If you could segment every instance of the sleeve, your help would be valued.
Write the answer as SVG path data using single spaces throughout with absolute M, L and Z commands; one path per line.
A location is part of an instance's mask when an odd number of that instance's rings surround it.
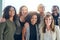
M 5 23 L 0 23 L 0 40 L 3 40 L 4 35 L 3 37 L 3 35 L 5 27 Z
M 15 23 L 17 27 L 20 27 L 19 18 L 20 17 L 16 17 Z
M 60 31 L 59 26 L 56 26 L 56 34 L 57 40 L 60 40 Z
M 40 40 L 44 40 L 43 39 L 42 27 L 40 29 Z
M 58 20 L 59 27 L 60 29 L 60 16 Z
M 20 34 L 22 30 L 22 29 L 21 25 L 19 21 L 19 17 L 16 17 L 15 23 L 16 27 L 16 32 L 14 33 L 19 34 Z
M 22 34 L 22 40 L 25 40 L 25 37 L 26 29 L 27 28 L 23 27 Z

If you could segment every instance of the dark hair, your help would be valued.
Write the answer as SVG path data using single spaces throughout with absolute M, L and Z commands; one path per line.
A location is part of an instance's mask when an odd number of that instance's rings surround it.
M 31 19 L 33 15 L 36 15 L 37 16 L 37 20 L 36 24 L 39 24 L 40 22 L 40 18 L 37 12 L 29 12 L 27 16 L 26 17 L 26 21 L 25 22 L 31 23 Z
M 53 8 L 56 8 L 57 7 L 59 11 L 59 6 L 55 5 L 52 7 L 52 12 L 54 11 Z
M 6 7 L 5 8 L 3 11 L 3 18 L 7 19 L 5 20 L 9 19 L 9 12 L 11 7 L 13 7 L 15 11 L 15 14 L 13 19 L 15 22 L 16 18 L 16 11 L 15 7 L 14 7 L 10 5 Z
M 23 15 L 22 14 L 22 8 L 25 7 L 27 8 L 28 7 L 24 5 L 20 7 L 19 12 L 19 16 Z

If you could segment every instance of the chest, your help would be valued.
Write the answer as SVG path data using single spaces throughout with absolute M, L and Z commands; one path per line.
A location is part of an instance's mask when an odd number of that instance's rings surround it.
M 45 33 L 44 34 L 44 40 L 56 40 L 56 32 L 47 32 Z

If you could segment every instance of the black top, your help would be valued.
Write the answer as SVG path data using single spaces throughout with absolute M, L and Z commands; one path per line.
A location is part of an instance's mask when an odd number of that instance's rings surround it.
M 25 22 L 23 22 L 19 21 L 22 28 L 24 27 Z
M 58 22 L 59 12 L 56 17 L 54 14 L 55 13 L 52 13 L 53 19 L 54 17 L 55 25 L 58 25 Z
M 36 25 L 34 25 L 30 24 L 30 40 L 37 40 L 37 36 Z
M 21 26 L 21 32 L 24 26 L 25 22 L 23 22 L 19 21 Z
M 22 29 L 24 26 L 25 22 L 21 22 L 20 19 L 21 18 L 17 16 L 15 23 L 16 26 L 16 30 L 15 34 L 20 35 L 22 33 Z

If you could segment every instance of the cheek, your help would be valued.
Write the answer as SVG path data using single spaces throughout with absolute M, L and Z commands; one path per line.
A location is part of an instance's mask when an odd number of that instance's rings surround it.
M 37 19 L 31 19 L 31 22 L 36 23 L 37 21 Z
M 52 20 L 50 20 L 49 22 L 51 25 L 52 21 Z
M 26 10 L 23 12 L 25 16 L 27 14 L 27 10 Z
M 15 15 L 15 11 L 14 12 L 13 10 L 12 15 Z
M 9 15 L 12 16 L 16 15 L 15 14 L 15 11 L 9 11 Z
M 52 21 L 50 20 L 46 21 L 48 20 L 45 20 L 46 25 L 50 25 Z
M 9 11 L 9 15 L 11 15 L 11 11 Z
M 45 22 L 46 25 L 48 23 L 46 19 Z
M 37 22 L 37 19 L 35 19 L 35 22 Z

